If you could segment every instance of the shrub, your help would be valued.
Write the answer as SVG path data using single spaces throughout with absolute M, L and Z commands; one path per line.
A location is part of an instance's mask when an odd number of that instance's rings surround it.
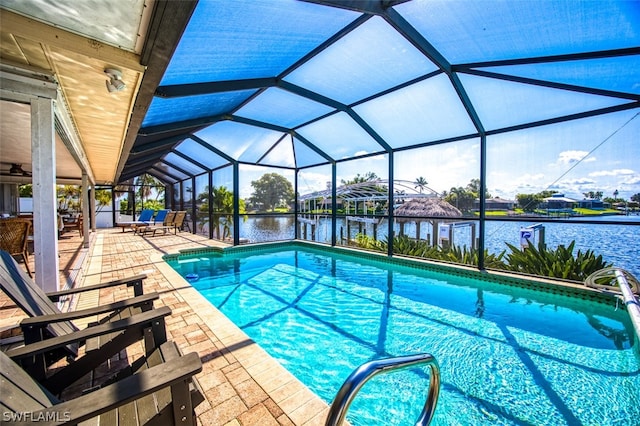
M 523 250 L 507 243 L 507 245 L 511 251 L 507 256 L 506 270 L 556 278 L 578 281 L 584 281 L 591 273 L 613 265 L 604 261 L 601 255 L 596 256 L 592 249 L 584 252 L 580 250 L 574 255 L 575 239 L 567 247 L 560 245 L 554 250 L 539 245 L 537 249 L 531 245 Z
M 426 240 L 414 240 L 405 235 L 395 236 L 393 242 L 393 246 L 394 254 L 431 259 L 470 265 L 478 265 L 479 250 L 475 249 L 468 249 L 465 245 L 461 248 L 457 247 L 451 247 L 441 248 L 437 246 L 431 246 Z M 370 237 L 360 234 L 356 236 L 356 246 L 366 249 L 386 252 L 388 247 L 388 240 L 381 241 L 377 241 Z M 505 253 L 505 251 L 497 255 L 488 253 L 485 249 L 485 267 L 500 269 L 506 269 L 505 265 L 502 259 Z

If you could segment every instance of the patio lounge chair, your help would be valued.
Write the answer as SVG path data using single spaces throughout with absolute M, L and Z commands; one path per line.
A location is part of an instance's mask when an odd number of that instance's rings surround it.
M 0 250 L 3 250 L 14 256 L 21 256 L 28 274 L 32 278 L 32 274 L 29 267 L 27 245 L 32 222 L 28 219 L 9 218 L 0 220 Z
M 150 221 L 144 224 L 134 225 L 134 231 L 137 235 L 139 233 L 143 235 L 150 226 L 164 224 L 167 216 L 170 211 L 168 208 L 163 210 L 159 210 L 156 214 L 152 221 Z
M 165 234 L 167 231 L 174 230 L 174 234 L 177 234 L 177 231 L 182 228 L 186 215 L 187 211 L 178 211 L 174 213 L 174 216 L 172 222 L 170 217 L 171 213 L 167 216 L 166 224 L 164 225 L 151 227 L 154 236 L 157 231 L 163 231 Z
M 99 315 L 104 316 L 97 322 L 93 322 L 83 331 L 125 319 L 139 321 L 140 326 L 113 330 L 111 334 L 88 334 L 85 340 L 74 340 L 30 358 L 21 358 L 19 363 L 37 379 L 51 389 L 63 388 L 76 380 L 100 363 L 136 341 L 144 338 L 146 348 L 152 348 L 166 340 L 164 317 L 170 315 L 170 310 L 166 308 L 153 309 L 153 301 L 159 298 L 157 293 L 142 295 L 142 282 L 146 275 L 140 275 L 129 278 L 96 285 L 46 294 L 19 267 L 11 256 L 6 252 L 0 250 L 0 289 L 30 317 L 23 320 L 20 325 L 25 345 L 55 339 L 62 339 L 80 330 L 72 321 L 87 318 L 92 319 Z M 62 313 L 54 302 L 65 296 L 80 292 L 110 287 L 116 285 L 134 286 L 136 296 L 126 300 L 81 310 Z M 78 357 L 78 347 L 84 344 L 86 354 L 52 376 L 46 377 L 48 366 L 66 357 L 74 359 Z
M 136 232 L 144 236 L 148 232 L 153 231 L 155 235 L 155 230 L 160 230 L 169 227 L 173 226 L 174 219 L 176 214 L 176 212 L 168 210 L 160 210 L 156 216 L 154 224 L 142 227 L 137 227 Z
M 124 233 L 126 228 L 131 228 L 135 230 L 135 227 L 139 225 L 145 225 L 149 224 L 152 220 L 155 212 L 153 209 L 143 209 L 140 213 L 139 217 L 136 221 L 132 221 L 122 222 L 117 223 L 117 226 L 122 228 L 122 230 Z
M 0 351 L 0 377 L 2 388 L 0 395 L 0 414 L 3 424 L 57 424 L 74 425 L 91 419 L 92 424 L 119 424 L 132 424 L 137 425 L 154 424 L 194 425 L 195 421 L 194 408 L 204 400 L 192 377 L 203 369 L 198 354 L 192 353 L 182 356 L 173 342 L 167 342 L 145 357 L 145 361 L 135 373 L 118 381 L 66 401 L 60 401 L 31 377 L 5 354 Z

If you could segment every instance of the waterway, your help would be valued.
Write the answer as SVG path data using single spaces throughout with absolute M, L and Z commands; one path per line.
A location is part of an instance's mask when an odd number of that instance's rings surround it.
M 544 241 L 548 248 L 555 248 L 561 245 L 567 246 L 575 239 L 574 255 L 579 251 L 591 250 L 597 255 L 602 255 L 604 260 L 633 273 L 636 277 L 640 277 L 640 226 L 624 225 L 581 223 L 585 220 L 596 221 L 623 221 L 640 222 L 640 216 L 608 216 L 597 218 L 573 218 L 570 223 L 558 223 L 550 222 L 544 223 Z M 261 242 L 293 239 L 295 235 L 293 216 L 271 217 L 261 217 L 249 216 L 241 223 L 240 237 L 251 242 Z M 486 221 L 485 238 L 485 247 L 490 253 L 498 254 L 503 251 L 510 252 L 505 243 L 520 247 L 520 230 L 539 223 L 533 220 L 519 222 L 507 221 L 502 222 Z M 314 240 L 325 243 L 331 243 L 331 222 L 328 218 L 320 217 L 316 220 Z M 454 245 L 471 247 L 473 230 L 471 226 L 461 226 L 454 229 Z M 375 235 L 378 240 L 385 240 L 387 235 L 387 221 L 383 219 L 376 224 Z M 347 226 L 344 218 L 337 218 L 337 239 L 347 238 Z M 428 239 L 432 232 L 431 227 L 424 222 L 420 229 L 420 239 Z M 412 238 L 416 236 L 415 224 L 407 223 L 404 227 L 404 233 Z M 373 224 L 363 224 L 362 231 L 371 237 L 374 233 Z M 352 239 L 359 232 L 358 224 L 353 224 L 349 227 Z M 307 225 L 307 239 L 311 241 L 311 226 Z M 538 243 L 540 232 L 534 232 L 534 243 Z M 397 234 L 401 228 L 396 223 L 393 230 Z M 304 238 L 304 226 L 300 231 L 300 238 Z M 475 239 L 479 238 L 477 222 Z

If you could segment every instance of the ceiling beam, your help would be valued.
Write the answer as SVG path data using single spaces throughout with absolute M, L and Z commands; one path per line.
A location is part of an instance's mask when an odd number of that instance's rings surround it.
M 624 104 L 587 111 L 579 113 L 571 114 L 538 121 L 491 130 L 486 132 L 487 136 L 504 133 L 514 132 L 520 130 L 543 126 L 570 121 L 622 111 L 640 108 L 640 102 L 630 102 Z
M 482 134 L 484 131 L 484 127 L 477 112 L 474 107 L 462 83 L 457 75 L 452 70 L 451 64 L 433 45 L 398 12 L 393 9 L 389 9 L 385 16 L 385 20 L 437 66 L 441 70 L 446 73 L 459 98 L 478 132 Z
M 21 67 L 0 63 L 0 97 L 5 100 L 18 101 L 18 102 L 29 103 L 33 98 L 40 97 L 56 100 L 58 96 L 58 84 L 55 80 L 55 77 L 47 72 L 38 72 L 25 69 Z
M 163 98 L 169 98 L 219 93 L 263 88 L 277 85 L 277 79 L 273 76 L 268 78 L 244 79 L 238 80 L 222 81 L 198 83 L 161 86 L 156 89 L 156 96 Z
M 130 155 L 135 156 L 145 153 L 149 152 L 153 152 L 159 149 L 165 149 L 167 150 L 171 148 L 176 144 L 188 138 L 191 134 L 185 133 L 184 134 L 176 135 L 170 137 L 164 138 L 143 144 L 138 144 L 130 151 Z
M 171 132 L 181 131 L 185 134 L 189 134 L 196 132 L 205 127 L 216 122 L 229 119 L 228 115 L 224 114 L 219 114 L 217 115 L 204 117 L 182 121 L 156 125 L 142 128 L 139 129 L 139 135 L 144 136 L 151 136 Z
M 158 161 L 154 161 L 148 164 L 140 165 L 133 167 L 128 167 L 123 173 L 123 179 L 121 179 L 121 183 L 131 178 L 140 176 L 148 172 Z
M 113 66 L 117 66 L 144 73 L 145 68 L 140 62 L 140 56 L 134 53 L 67 31 L 15 13 L 3 8 L 0 17 L 0 25 L 3 31 L 18 36 L 49 46 L 66 50 L 103 61 Z
M 166 180 L 166 176 L 162 176 L 153 171 L 150 171 L 146 173 L 162 182 L 166 185 L 173 185 L 177 183 L 179 181 L 175 180 L 173 182 L 167 179 Z
M 181 177 L 175 176 L 177 175 L 172 175 L 171 172 L 164 170 L 156 163 L 156 165 L 152 166 L 147 173 L 155 171 L 157 173 L 159 173 L 165 176 L 167 176 L 173 179 L 177 182 L 178 181 L 182 181 L 191 177 L 192 176 Z M 170 166 L 165 166 L 168 167 Z
M 156 155 L 152 155 L 146 156 L 139 158 L 134 161 L 129 161 L 126 166 L 126 170 L 147 167 L 149 167 L 158 162 L 163 158 L 164 152 L 156 153 Z
M 385 13 L 387 9 L 396 5 L 406 2 L 410 0 L 301 0 L 307 2 L 327 6 L 339 8 L 369 14 L 381 15 Z
M 616 49 L 601 51 L 587 52 L 571 54 L 556 55 L 535 57 L 500 60 L 489 61 L 469 63 L 455 65 L 455 71 L 460 71 L 473 68 L 494 67 L 519 65 L 545 63 L 597 59 L 602 59 L 625 56 L 631 56 L 640 54 L 640 47 L 634 47 L 632 48 Z
M 173 148 L 170 152 L 178 156 L 187 161 L 200 168 L 204 171 L 211 171 L 211 168 L 196 160 Z
M 475 69 L 468 69 L 459 73 L 462 73 L 501 80 L 502 80 L 538 86 L 596 95 L 603 96 L 620 98 L 632 100 L 640 100 L 640 94 L 629 93 L 588 87 L 537 79 L 522 77 L 494 72 Z
M 55 127 L 57 132 L 70 154 L 74 159 L 80 168 L 87 176 L 92 185 L 95 185 L 96 181 L 93 171 L 75 124 L 72 119 L 71 114 L 67 107 L 66 101 L 62 92 L 63 91 L 59 91 L 55 111 Z

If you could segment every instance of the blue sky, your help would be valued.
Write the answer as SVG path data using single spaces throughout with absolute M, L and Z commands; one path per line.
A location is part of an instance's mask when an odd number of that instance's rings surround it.
M 608 197 L 617 189 L 620 197 L 627 199 L 640 191 L 640 112 L 630 111 L 598 117 L 489 137 L 488 144 L 487 186 L 492 195 L 514 200 L 517 193 L 535 193 L 547 189 L 559 191 L 572 198 L 582 198 L 584 192 L 601 191 Z M 465 186 L 470 180 L 479 177 L 479 139 L 464 141 L 396 153 L 395 178 L 401 180 L 414 180 L 422 175 L 429 183 L 429 187 L 439 192 L 455 186 Z M 338 181 L 371 171 L 382 177 L 386 177 L 388 168 L 386 156 L 378 156 L 338 165 Z M 301 172 L 300 187 L 301 193 L 324 189 L 331 172 L 325 168 L 321 170 L 311 170 Z

